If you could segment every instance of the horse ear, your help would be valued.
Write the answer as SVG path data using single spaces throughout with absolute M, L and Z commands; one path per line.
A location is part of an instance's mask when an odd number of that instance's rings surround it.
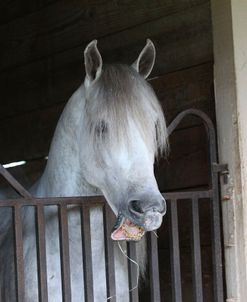
M 94 81 L 95 80 L 100 76 L 102 69 L 102 60 L 101 56 L 97 47 L 97 40 L 93 40 L 93 41 L 89 43 L 85 49 L 84 54 L 84 58 L 86 75 L 86 79 L 90 82 Z
M 154 65 L 156 55 L 156 51 L 153 42 L 149 39 L 148 38 L 145 46 L 141 52 L 138 58 L 132 65 L 145 79 L 148 77 L 152 70 Z

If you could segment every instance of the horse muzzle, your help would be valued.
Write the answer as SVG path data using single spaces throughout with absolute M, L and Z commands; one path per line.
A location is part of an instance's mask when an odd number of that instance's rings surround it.
M 154 203 L 148 206 L 144 203 L 140 201 L 136 200 L 129 202 L 128 210 L 125 215 L 121 212 L 118 213 L 117 219 L 114 227 L 112 233 L 111 237 L 113 240 L 117 240 L 138 241 L 142 238 L 146 231 L 152 231 L 158 229 L 161 225 L 163 216 L 166 211 L 166 204 L 164 199 L 159 203 Z
M 163 215 L 161 213 L 150 210 L 151 211 L 147 211 L 144 215 L 144 221 L 143 226 L 146 232 L 147 231 L 152 231 L 157 229 L 161 226 L 162 222 Z

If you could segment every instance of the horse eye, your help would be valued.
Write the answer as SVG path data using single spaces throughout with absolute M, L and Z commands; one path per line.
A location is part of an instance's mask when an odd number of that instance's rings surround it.
M 101 121 L 96 125 L 95 129 L 97 137 L 98 136 L 104 136 L 108 131 L 108 127 L 105 121 Z

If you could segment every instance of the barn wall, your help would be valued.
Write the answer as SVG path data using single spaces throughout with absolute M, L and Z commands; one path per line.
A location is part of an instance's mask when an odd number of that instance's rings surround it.
M 83 49 L 88 42 L 96 37 L 99 41 L 99 46 L 104 60 L 108 62 L 117 61 L 130 63 L 134 61 L 144 44 L 147 37 L 152 38 L 157 48 L 157 61 L 151 77 L 161 77 L 157 82 L 162 82 L 162 76 L 170 73 L 174 80 L 176 76 L 181 77 L 181 71 L 186 78 L 186 69 L 190 75 L 192 67 L 196 68 L 202 64 L 212 62 L 212 51 L 210 9 L 209 2 L 200 0 L 168 1 L 78 1 L 42 1 L 20 1 L 11 1 L 11 5 L 7 2 L 0 4 L 0 55 L 1 59 L 0 70 L 0 94 L 1 98 L 0 117 L 1 140 L 0 161 L 5 162 L 16 160 L 39 158 L 47 155 L 50 141 L 58 118 L 66 102 L 72 93 L 80 84 L 84 78 L 83 59 Z M 175 109 L 165 110 L 169 120 L 175 113 Z M 180 88 L 178 94 L 179 102 L 183 102 L 182 94 L 188 93 Z M 174 97 L 174 108 L 176 104 Z
M 168 123 L 181 111 L 192 107 L 203 110 L 215 121 L 213 82 L 213 59 L 210 2 L 205 0 L 155 1 L 142 0 L 106 1 L 101 0 L 85 1 L 74 0 L 66 1 L 51 0 L 41 1 L 21 1 L 15 0 L 10 3 L 0 3 L 0 33 L 2 38 L 0 42 L 0 103 L 0 163 L 18 160 L 28 160 L 28 165 L 11 170 L 25 186 L 29 186 L 41 172 L 45 164 L 44 158 L 47 154 L 54 129 L 60 114 L 72 92 L 79 86 L 84 77 L 83 60 L 83 49 L 89 41 L 96 38 L 104 61 L 133 63 L 148 37 L 153 40 L 157 49 L 157 59 L 150 80 L 162 104 Z M 191 118 L 184 121 L 170 138 L 171 151 L 168 159 L 160 159 L 156 166 L 156 174 L 161 191 L 207 187 L 208 182 L 207 143 L 204 129 L 200 121 Z M 207 219 L 209 210 L 204 203 L 201 207 L 201 219 L 203 251 L 203 276 L 205 292 L 205 301 L 211 301 L 212 289 L 211 250 Z M 189 225 L 190 216 L 181 228 L 181 245 L 183 293 L 186 301 L 192 301 Z M 161 265 L 162 296 L 165 301 L 170 301 L 171 286 L 169 276 L 169 253 L 167 220 L 160 231 L 159 249 Z M 189 212 L 188 205 L 179 207 L 180 218 Z M 145 301 L 144 295 L 141 301 Z

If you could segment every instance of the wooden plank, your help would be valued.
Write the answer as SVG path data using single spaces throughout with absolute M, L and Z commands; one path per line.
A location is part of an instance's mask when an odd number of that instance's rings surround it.
M 195 0 L 193 4 L 188 0 L 180 2 L 160 1 L 156 0 L 151 3 L 147 0 L 135 0 L 119 3 L 113 0 L 107 2 L 102 0 L 85 3 L 79 0 L 72 1 L 59 1 L 52 5 L 46 6 L 35 13 L 19 18 L 13 22 L 0 26 L 1 45 L 0 52 L 0 56 L 2 59 L 1 70 L 31 61 L 79 46 L 96 37 L 104 37 L 153 20 L 173 14 L 206 2 L 205 0 Z M 30 3 L 27 8 L 31 6 Z
M 0 161 L 4 163 L 16 160 L 30 159 L 39 157 L 43 157 L 47 155 L 51 139 L 58 119 L 64 106 L 64 102 L 55 106 L 34 111 L 14 118 L 10 118 L 0 121 L 0 132 L 1 130 L 0 142 L 1 146 L 0 151 Z M 150 81 L 161 100 L 168 122 L 180 111 L 191 107 L 195 107 L 203 110 L 213 116 L 213 92 L 212 88 L 213 82 L 212 73 L 212 63 L 209 63 L 168 74 Z M 201 139 L 196 135 L 194 143 L 191 136 L 188 141 L 191 142 L 191 146 L 195 146 L 197 139 Z M 175 150 L 170 154 L 174 156 L 174 161 L 178 160 Z M 179 150 L 185 150 L 181 142 Z M 183 144 L 186 137 L 184 136 Z
M 181 190 L 196 187 L 205 187 L 208 183 L 208 172 L 207 149 L 207 144 L 206 135 L 202 125 L 200 126 L 196 126 L 192 128 L 188 128 L 177 131 L 173 134 L 170 140 L 170 154 L 168 160 L 159 160 L 155 173 L 161 191 L 174 190 L 178 189 Z
M 157 48 L 157 59 L 153 75 L 158 75 L 200 64 L 212 60 L 211 26 L 210 21 L 210 6 L 206 4 L 182 12 L 181 14 L 164 17 L 154 21 L 145 23 L 99 39 L 99 47 L 105 62 L 114 62 L 118 61 L 132 63 L 136 58 L 144 44 L 147 37 L 152 38 L 156 44 Z M 1 99 L 5 101 L 5 106 L 1 106 L 0 119 L 29 111 L 33 111 L 37 108 L 42 108 L 66 101 L 71 94 L 81 82 L 84 76 L 83 59 L 82 53 L 85 43 L 83 45 L 61 52 L 53 56 L 47 57 L 20 67 L 4 72 L 0 73 L 0 83 Z M 18 58 L 20 54 L 17 51 L 14 56 Z M 95 36 L 91 35 L 90 40 Z
M 236 4 L 234 1 L 218 1 L 212 0 L 212 14 L 215 61 L 215 74 L 217 127 L 219 154 L 219 161 L 228 163 L 230 174 L 233 175 L 231 183 L 225 184 L 221 181 L 221 192 L 222 196 L 229 196 L 229 200 L 221 203 L 221 210 L 223 223 L 224 241 L 225 279 L 226 296 L 224 297 L 226 301 L 246 300 L 247 295 L 247 270 L 246 247 L 247 243 L 246 239 L 246 223 L 247 219 L 245 210 L 246 200 L 246 120 L 246 59 L 241 50 L 246 50 L 246 36 L 245 31 L 246 25 L 246 0 Z M 229 184 L 232 190 L 229 193 Z
M 35 157 L 42 157 L 47 156 L 52 136 L 58 119 L 63 107 L 64 106 L 60 106 L 49 108 L 46 110 L 33 112 L 29 114 L 23 115 L 17 118 L 11 119 L 6 122 L 0 122 L 1 135 L 0 162 L 5 163 L 21 159 L 31 159 Z
M 47 5 L 51 4 L 51 3 L 59 1 L 60 0 L 41 0 L 43 1 L 37 0 L 25 0 L 21 1 L 17 0 L 6 0 L 0 2 L 0 24 L 11 22 L 11 21 L 24 16 L 32 13 L 38 10 Z
M 214 112 L 214 100 L 213 77 L 213 62 L 206 63 L 179 71 L 166 74 L 150 81 L 164 110 L 168 124 L 176 115 L 184 110 L 192 108 L 202 110 L 213 119 L 215 115 Z

